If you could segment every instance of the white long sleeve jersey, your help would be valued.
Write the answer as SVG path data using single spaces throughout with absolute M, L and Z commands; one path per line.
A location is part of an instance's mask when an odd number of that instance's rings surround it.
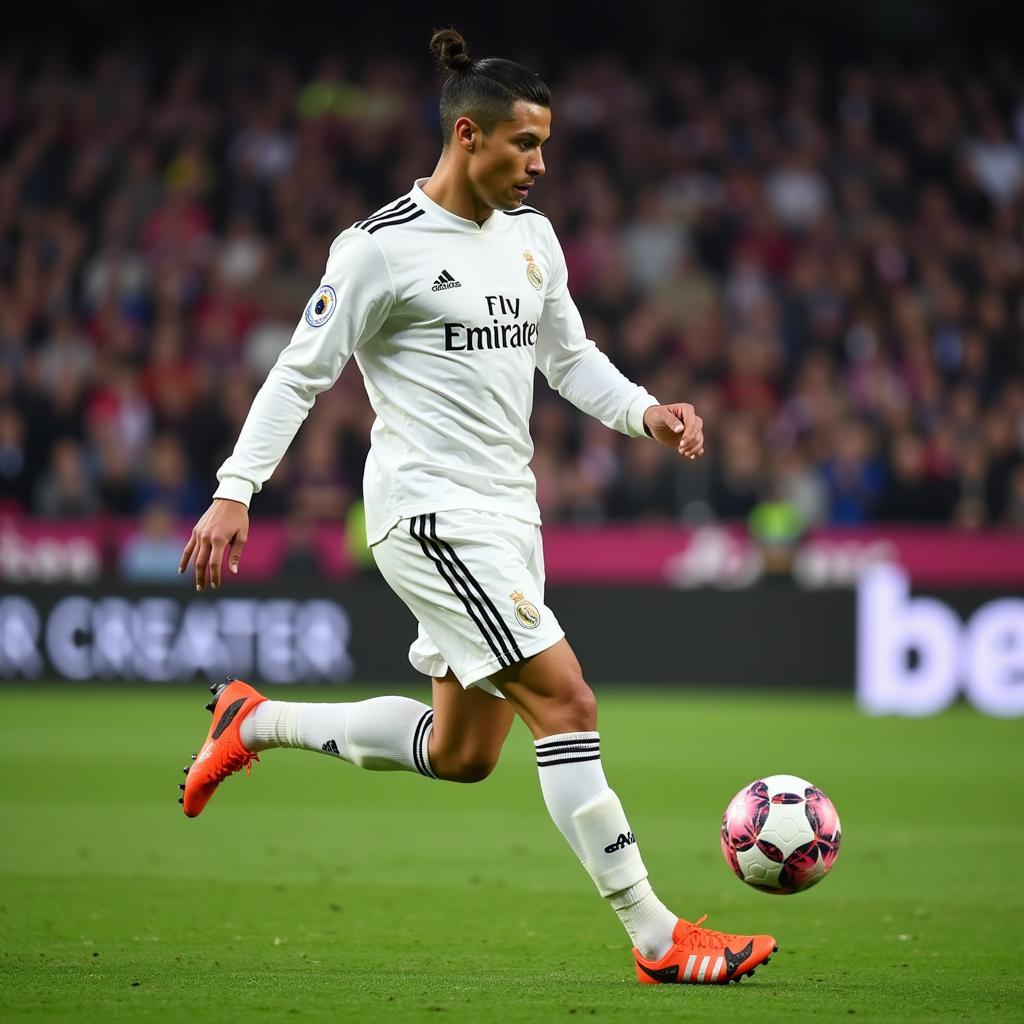
M 292 337 L 255 398 L 233 452 L 218 471 L 217 497 L 248 503 L 276 468 L 319 392 L 334 384 L 350 356 L 354 355 L 376 416 L 363 481 L 368 543 L 377 543 L 403 517 L 462 508 L 491 511 L 540 523 L 530 462 L 534 450 L 529 429 L 536 366 L 562 396 L 606 425 L 634 437 L 643 435 L 643 412 L 657 401 L 622 375 L 587 336 L 569 292 L 565 259 L 547 217 L 530 207 L 494 212 L 481 226 L 445 210 L 422 192 L 422 178 L 405 196 L 341 233 L 332 244 L 324 275 Z

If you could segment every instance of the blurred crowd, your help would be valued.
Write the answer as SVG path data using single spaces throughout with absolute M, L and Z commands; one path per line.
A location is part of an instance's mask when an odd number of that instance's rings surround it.
M 954 74 L 934 65 L 907 67 L 880 56 L 859 66 L 798 61 L 765 73 L 729 60 L 707 68 L 654 60 L 638 72 L 609 57 L 540 69 L 553 89 L 553 135 L 545 150 L 548 172 L 531 201 L 550 216 L 567 254 L 571 287 L 591 336 L 621 369 L 664 401 L 692 401 L 705 420 L 707 457 L 684 465 L 656 445 L 621 438 L 575 411 L 538 381 L 534 421 L 539 501 L 547 521 L 746 519 L 766 505 L 786 507 L 792 527 L 889 521 L 1024 525 L 1024 68 L 1005 62 Z M 43 517 L 196 517 L 203 511 L 256 390 L 287 340 L 321 274 L 333 236 L 431 173 L 439 148 L 437 82 L 417 60 L 293 61 L 270 51 L 228 46 L 184 53 L 163 68 L 128 50 L 102 54 L 84 69 L 57 58 L 0 58 L 0 505 Z M 372 415 L 354 364 L 319 402 L 271 482 L 253 502 L 253 514 L 342 519 L 357 499 Z

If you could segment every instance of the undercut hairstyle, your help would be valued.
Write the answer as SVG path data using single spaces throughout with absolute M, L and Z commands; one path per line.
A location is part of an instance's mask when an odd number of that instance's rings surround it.
M 456 30 L 449 28 L 435 31 L 431 39 L 430 48 L 440 67 L 451 71 L 440 92 L 440 117 L 443 147 L 447 147 L 458 118 L 464 116 L 473 120 L 485 134 L 490 134 L 498 122 L 514 120 L 513 105 L 519 100 L 550 108 L 550 91 L 540 77 L 518 63 L 502 58 L 485 58 L 474 61 L 469 56 L 465 40 Z

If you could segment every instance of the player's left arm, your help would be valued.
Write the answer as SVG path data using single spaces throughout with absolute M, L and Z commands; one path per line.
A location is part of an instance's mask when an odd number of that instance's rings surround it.
M 630 436 L 648 436 L 663 444 L 677 449 L 681 456 L 695 459 L 704 453 L 703 422 L 690 403 L 661 404 L 642 387 L 627 379 L 586 334 L 582 320 L 568 290 L 567 269 L 560 246 L 552 234 L 548 286 L 538 332 L 537 365 L 552 387 L 582 411 L 598 419 L 607 426 Z

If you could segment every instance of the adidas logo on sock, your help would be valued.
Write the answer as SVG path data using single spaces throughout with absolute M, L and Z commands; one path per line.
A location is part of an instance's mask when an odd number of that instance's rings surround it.
M 462 287 L 461 282 L 455 280 L 447 270 L 443 270 L 435 281 L 432 287 L 432 291 L 436 292 L 453 288 Z
M 336 740 L 330 739 L 322 745 L 321 749 L 325 752 L 340 756 L 340 752 Z
M 606 853 L 613 853 L 623 849 L 630 845 L 635 844 L 636 840 L 632 832 L 630 831 L 626 834 L 619 834 L 617 840 L 604 848 Z

